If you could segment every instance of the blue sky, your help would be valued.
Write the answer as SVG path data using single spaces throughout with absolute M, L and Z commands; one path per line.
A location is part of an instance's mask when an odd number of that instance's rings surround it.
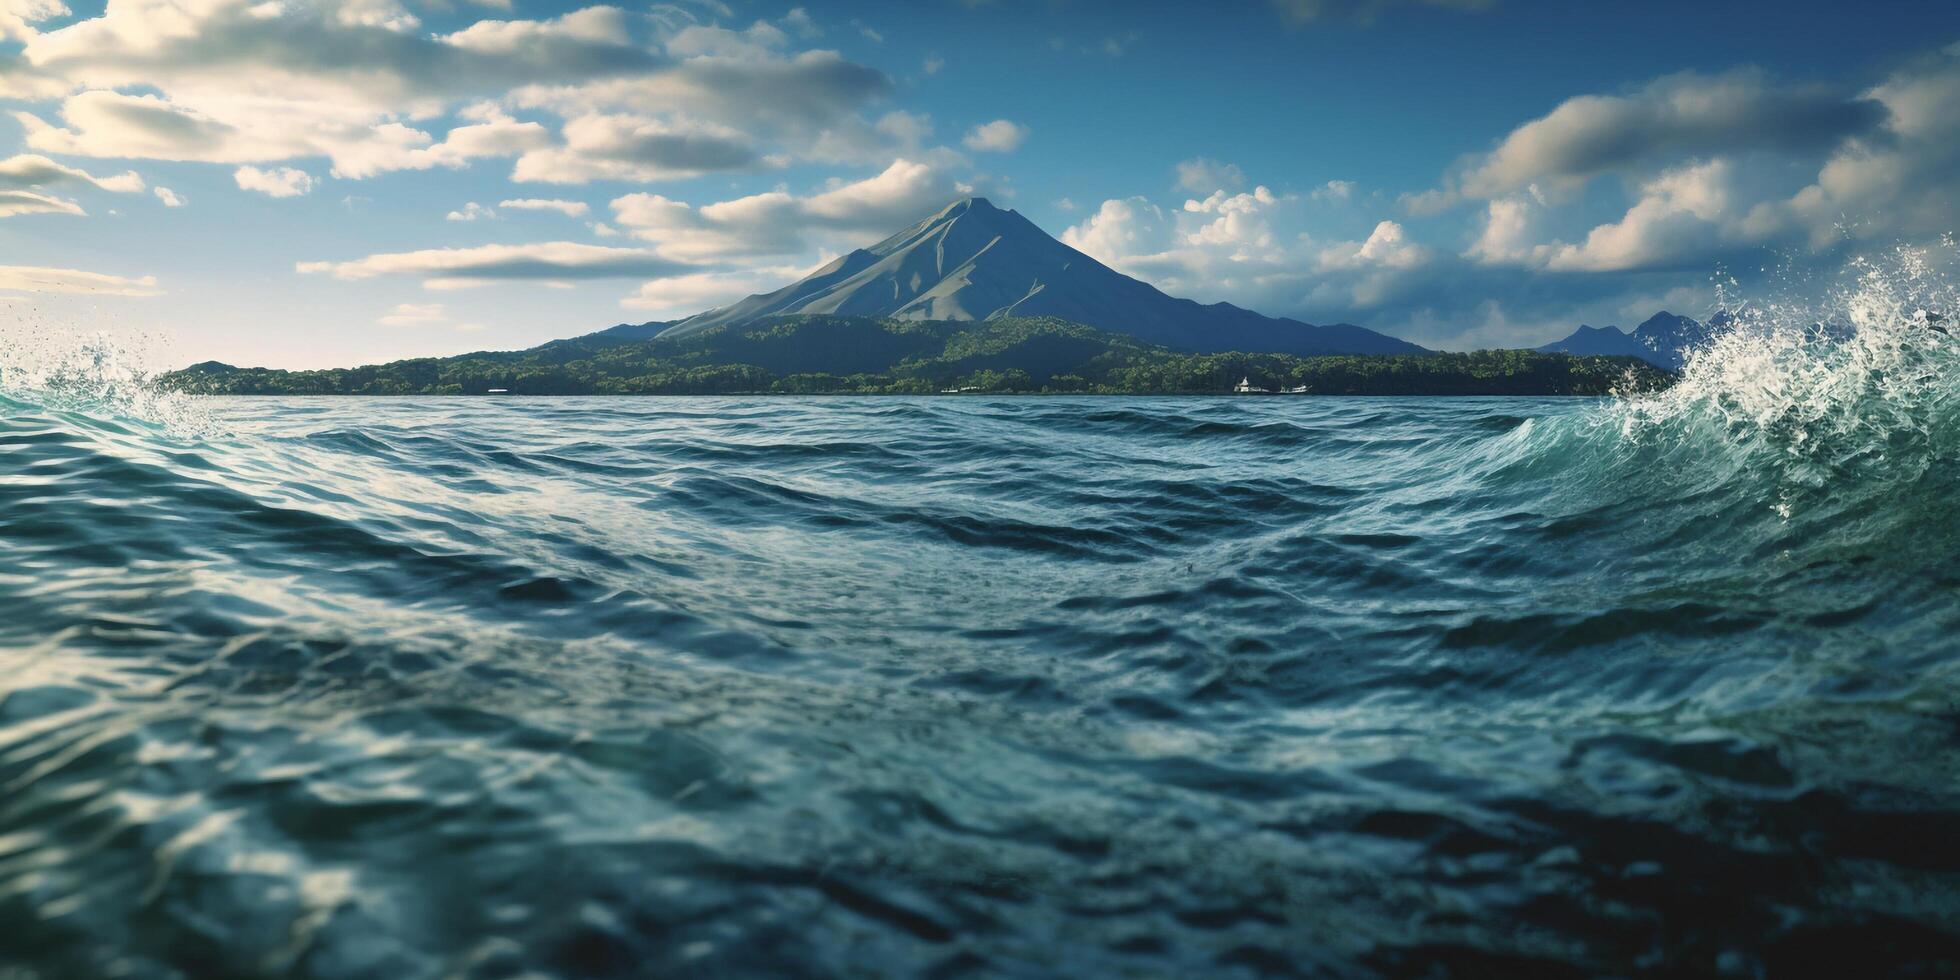
M 841 251 L 875 241 L 960 194 L 983 193 L 1109 264 L 1179 294 L 1317 322 L 1352 321 L 1446 349 L 1538 344 L 1585 322 L 1631 325 L 1659 308 L 1705 314 L 1718 269 L 1754 287 L 1831 271 L 1856 251 L 1936 242 L 1960 221 L 1960 16 L 1947 4 L 1784 3 L 1610 4 L 1293 0 L 1209 4 L 1048 2 L 545 4 L 513 0 L 0 0 L 0 304 L 33 329 L 168 334 L 171 359 L 315 367 L 533 344 L 622 321 L 674 318 L 785 283 Z

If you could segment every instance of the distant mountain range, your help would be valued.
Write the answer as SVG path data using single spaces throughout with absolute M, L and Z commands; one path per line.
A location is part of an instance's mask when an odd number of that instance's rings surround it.
M 1585 328 L 1536 352 L 1439 353 L 1351 324 L 1318 325 L 1174 297 L 1114 270 L 1053 238 L 1020 215 L 968 197 L 870 248 L 855 250 L 793 284 L 680 320 L 626 324 L 520 351 L 484 352 L 343 369 L 291 372 L 201 362 L 166 379 L 183 390 L 215 394 L 434 394 L 928 393 L 950 391 L 1124 393 L 1225 392 L 1236 386 L 1351 394 L 1593 394 L 1665 384 L 1682 351 L 1706 338 L 1710 328 L 1684 317 L 1658 313 L 1630 336 L 1615 328 Z
M 1248 351 L 1300 354 L 1423 354 L 1417 345 L 1349 324 L 1320 325 L 1266 316 L 1225 303 L 1207 305 L 1169 296 L 1153 286 L 1117 272 L 1050 236 L 1017 212 L 996 207 L 983 197 L 959 199 L 917 224 L 869 248 L 852 251 L 805 278 L 780 289 L 690 317 L 664 329 L 658 336 L 677 339 L 719 326 L 738 325 L 783 315 L 833 315 L 958 322 L 1046 316 L 1133 336 L 1144 342 L 1186 352 Z
M 1581 326 L 1573 333 L 1558 341 L 1535 348 L 1538 352 L 1596 356 L 1631 356 L 1668 370 L 1680 370 L 1687 351 L 1706 342 L 1711 336 L 1726 328 L 1733 320 L 1728 312 L 1719 312 L 1705 324 L 1690 318 L 1663 311 L 1642 322 L 1630 335 L 1614 326 L 1602 327 Z

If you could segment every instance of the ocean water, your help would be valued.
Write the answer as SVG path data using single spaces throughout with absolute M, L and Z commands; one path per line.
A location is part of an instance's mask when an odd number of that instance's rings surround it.
M 104 346 L 74 349 L 0 385 L 0 976 L 1133 976 L 1951 973 L 1960 968 L 1960 383 L 1953 343 L 1883 291 L 1853 304 L 1851 340 L 1770 316 L 1697 356 L 1680 387 L 1645 401 L 1265 398 L 1101 399 L 180 400 L 156 391 Z

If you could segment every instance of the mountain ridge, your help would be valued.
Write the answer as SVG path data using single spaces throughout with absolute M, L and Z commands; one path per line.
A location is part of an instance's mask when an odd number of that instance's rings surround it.
M 1270 317 L 1226 303 L 1204 304 L 1166 294 L 1152 285 L 1120 273 L 1047 234 L 1018 212 L 999 208 L 983 197 L 966 197 L 868 248 L 855 249 L 798 281 L 679 321 L 657 336 L 676 339 L 711 328 L 788 315 L 872 316 L 918 320 L 974 321 L 1029 316 L 1050 316 L 1136 337 L 1145 342 L 1191 352 L 1260 351 L 1303 355 L 1423 353 L 1421 346 L 1351 324 L 1315 325 L 1287 318 Z
M 1710 337 L 1728 327 L 1734 319 L 1727 311 L 1718 311 L 1705 323 L 1663 310 L 1650 317 L 1629 333 L 1615 326 L 1595 327 L 1584 325 L 1562 339 L 1534 348 L 1539 353 L 1562 353 L 1581 356 L 1634 356 L 1666 370 L 1677 371 L 1682 367 L 1688 351 L 1707 342 Z

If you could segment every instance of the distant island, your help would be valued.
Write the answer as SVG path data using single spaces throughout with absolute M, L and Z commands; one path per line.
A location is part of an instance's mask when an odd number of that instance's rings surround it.
M 166 376 L 166 385 L 188 393 L 241 395 L 552 395 L 1037 393 L 1044 394 L 1220 394 L 1240 389 L 1338 395 L 1596 395 L 1670 384 L 1681 340 L 1702 335 L 1695 322 L 1662 313 L 1636 340 L 1614 329 L 1606 346 L 1564 341 L 1550 349 L 1440 353 L 1353 324 L 1316 324 L 1169 296 L 1148 283 L 1123 275 L 1045 233 L 1023 216 L 979 198 L 963 198 L 869 248 L 856 249 L 788 286 L 680 320 L 629 324 L 521 351 L 476 353 L 341 369 L 286 371 L 206 362 Z
M 1254 388 L 1332 395 L 1603 395 L 1615 390 L 1647 390 L 1668 385 L 1673 375 L 1638 358 L 1507 350 L 1460 353 L 1299 355 L 1267 352 L 1182 353 L 1128 336 L 1049 317 L 1010 317 L 975 322 L 834 316 L 793 315 L 737 325 L 722 324 L 679 335 L 665 334 L 665 324 L 632 325 L 517 352 L 485 352 L 342 369 L 291 371 L 203 363 L 165 376 L 163 384 L 188 393 L 223 395 L 596 395 L 1036 393 L 1043 394 L 1221 394 L 1248 380 Z

